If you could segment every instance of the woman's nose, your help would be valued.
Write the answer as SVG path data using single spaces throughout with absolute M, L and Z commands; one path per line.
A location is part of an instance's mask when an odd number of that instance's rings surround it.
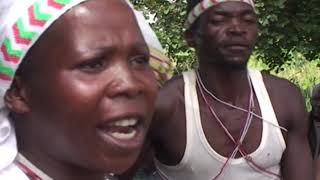
M 137 96 L 143 92 L 143 86 L 142 84 L 135 75 L 134 72 L 127 67 L 126 66 L 122 66 L 117 68 L 116 72 L 113 73 L 114 75 L 110 84 L 107 91 L 109 96 L 114 97 L 118 97 L 116 96 L 123 97 L 132 98 L 136 96 Z

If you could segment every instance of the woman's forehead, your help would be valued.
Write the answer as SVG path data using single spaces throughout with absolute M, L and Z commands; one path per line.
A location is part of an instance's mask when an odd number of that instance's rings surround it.
M 128 5 L 123 1 L 115 0 L 102 1 L 98 1 L 92 0 L 93 1 L 88 1 L 73 8 L 68 12 L 63 15 L 60 19 L 66 20 L 70 23 L 74 22 L 78 22 L 85 23 L 86 20 L 88 24 L 98 22 L 101 24 L 106 23 L 109 25 L 114 25 L 112 24 L 118 23 L 124 25 L 127 25 L 124 23 L 119 23 L 120 22 L 127 19 L 133 22 L 135 21 L 134 19 L 134 15 L 132 11 Z M 85 18 L 85 20 L 82 19 Z
M 117 41 L 119 40 L 124 42 L 128 41 L 132 41 L 132 43 L 145 43 L 141 33 L 138 25 L 135 19 L 134 15 L 130 10 L 128 6 L 122 2 L 117 2 L 111 3 L 107 1 L 90 1 L 87 3 L 85 3 L 76 7 L 69 12 L 62 16 L 57 25 L 52 27 L 57 30 L 59 36 L 65 32 L 65 39 L 70 40 L 75 43 L 81 45 L 81 43 L 90 44 L 90 46 L 96 46 L 101 43 L 108 44 L 113 41 Z
M 74 61 L 74 59 L 81 59 L 82 56 L 86 57 L 101 51 L 106 52 L 115 51 L 125 53 L 134 49 L 141 49 L 143 46 L 146 50 L 148 45 L 146 45 L 137 23 L 133 14 L 127 5 L 120 1 L 113 0 L 111 1 L 89 1 L 74 8 L 62 16 L 52 25 L 35 46 L 31 54 L 38 54 L 39 59 L 47 58 L 45 59 L 51 59 L 53 53 L 56 56 L 63 53 L 65 57 L 68 56 L 70 61 Z M 41 60 L 40 64 L 45 63 Z M 112 13 L 112 17 L 108 15 Z M 114 18 L 115 15 L 118 18 Z

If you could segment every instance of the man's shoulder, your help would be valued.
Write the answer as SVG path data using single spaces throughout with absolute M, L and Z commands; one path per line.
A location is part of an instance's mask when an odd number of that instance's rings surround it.
M 262 74 L 265 85 L 269 93 L 276 94 L 281 95 L 279 96 L 285 97 L 289 96 L 292 98 L 297 97 L 298 99 L 301 94 L 301 92 L 298 86 L 291 82 L 287 79 L 273 75 L 265 71 L 262 71 L 261 74 Z
M 317 83 L 314 87 L 314 89 L 320 91 L 320 82 L 318 85 Z
M 300 120 L 304 120 L 306 115 L 305 104 L 303 96 L 301 92 L 300 88 L 293 83 L 286 79 L 272 75 L 268 73 L 262 72 L 263 77 L 264 81 L 266 87 L 272 104 L 277 116 L 278 120 L 280 124 L 287 128 L 292 127 L 292 124 L 299 124 L 304 122 Z
M 183 76 L 179 75 L 181 76 L 176 76 L 171 79 L 165 83 L 163 87 L 159 91 L 156 103 L 156 109 L 155 111 L 153 120 L 152 125 L 153 133 L 152 131 L 153 136 L 157 136 L 162 133 L 157 130 L 162 129 L 160 130 L 166 129 L 168 124 L 172 124 L 172 122 L 182 119 L 180 118 L 175 118 L 178 116 L 184 113 L 184 85 Z
M 167 81 L 161 89 L 161 91 L 166 90 L 166 91 L 171 89 L 175 89 L 180 87 L 181 88 L 184 84 L 183 75 L 176 75 L 178 76 L 174 76 L 169 80 Z
M 175 98 L 180 98 L 180 96 L 184 94 L 184 83 L 183 76 L 181 75 L 177 75 L 179 76 L 175 76 L 171 79 L 166 82 L 160 90 L 158 96 L 158 102 L 159 100 L 168 101 L 173 101 L 177 99 Z
M 317 94 L 320 94 L 320 84 L 316 84 L 318 85 L 315 85 L 312 91 L 312 95 L 313 97 L 316 96 L 320 96 L 320 95 Z

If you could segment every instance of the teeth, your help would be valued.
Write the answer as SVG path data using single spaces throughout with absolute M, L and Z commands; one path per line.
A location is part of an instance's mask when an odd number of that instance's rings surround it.
M 136 131 L 134 130 L 129 133 L 123 133 L 115 132 L 110 134 L 115 138 L 122 140 L 128 140 L 134 138 L 135 134 L 136 136 Z
M 126 120 L 121 120 L 114 123 L 113 124 L 113 125 L 123 127 L 135 126 L 137 124 L 138 120 L 136 119 L 124 119 Z

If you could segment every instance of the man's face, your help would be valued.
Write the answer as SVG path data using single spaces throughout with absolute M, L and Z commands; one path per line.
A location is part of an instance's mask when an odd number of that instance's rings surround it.
M 109 172 L 121 173 L 134 163 L 139 153 L 154 110 L 154 103 L 157 89 L 154 75 L 148 63 L 149 52 L 132 13 L 122 0 L 91 0 L 74 8 L 61 17 L 46 33 L 33 48 L 31 58 L 36 73 L 25 82 L 27 89 L 28 104 L 30 109 L 26 116 L 34 123 L 35 131 L 40 136 L 38 140 L 39 148 L 44 150 L 51 157 L 77 166 Z
M 253 50 L 257 35 L 257 18 L 252 6 L 242 2 L 225 2 L 213 7 L 203 14 L 199 21 L 198 34 L 199 40 L 197 46 L 199 57 L 203 56 L 203 59 L 210 59 L 210 62 L 227 65 L 238 66 L 245 66 Z

